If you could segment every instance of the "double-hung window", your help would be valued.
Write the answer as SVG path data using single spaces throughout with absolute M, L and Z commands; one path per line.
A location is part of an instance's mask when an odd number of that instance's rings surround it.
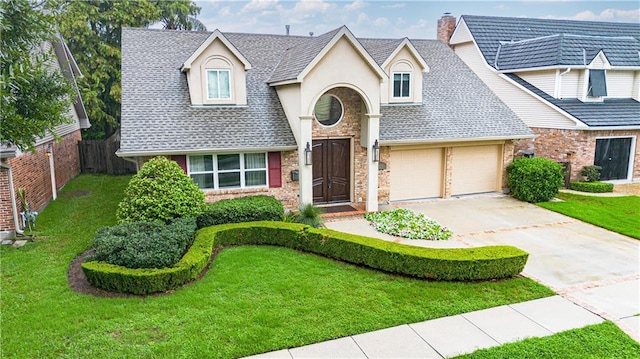
M 230 99 L 231 97 L 230 70 L 220 69 L 209 69 L 206 71 L 207 75 L 207 97 L 209 100 Z
M 190 176 L 201 189 L 218 189 L 237 188 L 262 187 L 267 185 L 267 164 L 266 153 L 246 153 L 244 154 L 226 154 L 189 156 L 188 165 L 188 171 Z
M 393 98 L 399 98 L 410 97 L 410 73 L 406 72 L 398 72 L 393 74 Z

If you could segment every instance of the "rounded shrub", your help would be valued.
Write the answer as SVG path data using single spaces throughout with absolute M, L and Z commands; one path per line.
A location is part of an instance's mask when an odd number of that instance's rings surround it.
M 125 197 L 119 205 L 117 211 L 117 218 L 120 223 L 142 221 L 156 221 L 167 223 L 174 218 L 185 217 L 196 217 L 203 212 L 205 205 L 205 195 L 192 180 L 183 171 L 176 163 L 164 157 L 155 157 L 144 164 L 137 174 L 132 178 L 125 192 Z
M 559 187 L 563 185 L 563 169 L 562 165 L 546 158 L 538 157 L 532 158 L 516 158 L 507 168 L 508 179 L 512 196 L 520 200 L 532 203 L 548 201 L 554 197 L 558 192 Z

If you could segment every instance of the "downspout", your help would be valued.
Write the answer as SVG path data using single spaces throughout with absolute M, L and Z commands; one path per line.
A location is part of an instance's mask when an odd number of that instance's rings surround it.
M 14 221 L 15 231 L 18 235 L 23 235 L 24 233 L 20 228 L 20 224 L 18 216 L 16 201 L 16 197 L 13 183 L 12 172 L 11 166 L 3 162 L 0 162 L 0 167 L 4 168 L 8 170 L 8 181 L 11 199 L 12 212 Z
M 120 157 L 123 159 L 127 161 L 135 164 L 136 166 L 136 172 L 140 170 L 139 169 L 138 157 Z
M 48 158 L 50 170 L 50 176 L 52 192 L 52 199 L 55 200 L 57 199 L 57 186 L 55 172 L 54 156 L 53 151 L 53 147 L 51 143 L 49 143 L 46 150 L 45 154 Z
M 561 98 L 562 94 L 562 76 L 570 72 L 572 68 L 568 67 L 564 72 L 559 73 L 557 88 L 556 95 L 555 97 L 559 99 Z

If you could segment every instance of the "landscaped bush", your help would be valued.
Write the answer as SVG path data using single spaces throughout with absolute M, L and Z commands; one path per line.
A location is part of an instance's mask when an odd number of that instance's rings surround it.
M 176 163 L 164 157 L 155 157 L 144 164 L 140 170 L 131 180 L 125 192 L 125 197 L 119 205 L 117 212 L 117 218 L 120 223 L 142 221 L 157 221 L 166 223 L 175 218 L 184 217 L 195 217 L 203 211 L 205 204 L 204 194 Z
M 400 237 L 414 239 L 441 240 L 447 240 L 452 236 L 452 232 L 447 228 L 441 225 L 436 221 L 422 214 L 417 214 L 408 209 L 399 208 L 391 211 L 377 212 L 372 212 L 365 214 L 365 218 L 375 227 L 377 231 Z
M 610 183 L 595 181 L 597 182 L 570 182 L 570 189 L 583 192 L 595 193 L 599 193 L 612 192 L 614 185 Z
M 581 169 L 580 174 L 580 175 L 584 177 L 586 182 L 595 182 L 599 180 L 600 178 L 600 172 L 602 168 L 601 166 L 593 165 L 589 166 L 585 166 Z
M 319 228 L 323 226 L 321 214 L 323 213 L 323 210 L 319 207 L 316 206 L 311 203 L 308 203 L 300 208 L 297 213 L 293 213 L 289 218 L 291 222 L 303 224 L 313 227 Z
M 508 179 L 511 193 L 514 197 L 520 200 L 533 203 L 547 201 L 553 198 L 558 192 L 559 187 L 563 185 L 564 178 L 562 165 L 551 160 L 542 157 L 526 158 L 516 158 L 507 168 Z
M 284 208 L 281 202 L 271 196 L 260 195 L 221 200 L 207 205 L 203 213 L 197 217 L 198 228 L 202 228 L 214 225 L 230 223 L 248 222 L 253 221 L 282 221 L 284 217 Z
M 196 228 L 194 218 L 180 218 L 167 225 L 151 222 L 142 222 L 126 223 L 99 229 L 96 233 L 93 243 L 94 253 L 89 259 L 108 263 L 129 268 L 163 268 L 170 267 L 179 261 L 193 240 Z
M 470 248 L 427 248 L 411 246 L 325 229 L 318 229 L 294 223 L 274 222 L 252 222 L 220 225 L 203 229 L 198 232 L 193 244 L 185 255 L 174 267 L 162 269 L 129 269 L 97 261 L 83 263 L 82 267 L 90 283 L 105 290 L 142 294 L 165 291 L 176 288 L 196 278 L 206 264 L 214 248 L 235 245 L 275 245 L 318 254 L 341 261 L 362 265 L 392 273 L 428 279 L 452 281 L 464 281 L 487 280 L 511 277 L 521 273 L 526 263 L 529 254 L 513 246 L 494 246 Z

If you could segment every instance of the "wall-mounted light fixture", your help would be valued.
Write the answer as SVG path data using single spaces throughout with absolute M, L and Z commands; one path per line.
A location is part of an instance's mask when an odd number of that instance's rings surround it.
M 53 149 L 51 144 L 48 144 L 45 152 L 45 156 L 49 158 L 50 157 L 51 157 L 53 153 Z
M 380 160 L 380 148 L 378 140 L 376 139 L 372 147 L 372 158 L 373 162 L 379 162 Z
M 308 143 L 307 141 L 306 147 L 304 151 L 305 157 L 305 165 L 312 165 L 312 152 L 309 141 Z

